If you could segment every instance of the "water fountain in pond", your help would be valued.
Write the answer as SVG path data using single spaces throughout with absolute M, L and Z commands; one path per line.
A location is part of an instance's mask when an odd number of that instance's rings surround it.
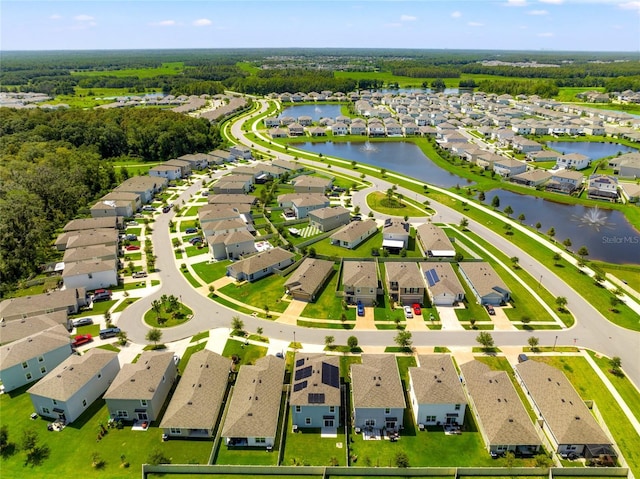
M 584 215 L 580 216 L 572 215 L 572 221 L 576 221 L 578 223 L 578 227 L 585 227 L 593 229 L 598 232 L 602 229 L 615 229 L 615 224 L 607 221 L 609 216 L 605 213 L 603 213 L 596 205 L 596 207 L 588 209 Z
M 319 113 L 323 110 L 319 107 L 317 105 L 314 109 L 314 111 L 317 113 Z
M 360 148 L 361 151 L 368 152 L 373 152 L 377 151 L 377 149 L 373 144 L 369 142 L 365 142 Z

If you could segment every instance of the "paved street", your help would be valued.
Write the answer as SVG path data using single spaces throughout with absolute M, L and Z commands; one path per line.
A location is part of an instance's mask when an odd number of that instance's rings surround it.
M 568 306 L 576 318 L 576 325 L 568 330 L 508 331 L 493 331 L 492 335 L 497 346 L 524 346 L 531 335 L 539 337 L 541 346 L 566 345 L 590 348 L 609 356 L 620 356 L 624 369 L 636 385 L 640 384 L 640 334 L 619 327 L 611 323 L 552 271 L 547 268 L 514 244 L 475 221 L 469 220 L 469 229 L 482 237 L 509 256 L 520 257 L 520 265 L 536 278 L 542 278 L 542 285 L 556 296 L 565 296 L 568 300 Z M 218 304 L 192 288 L 180 272 L 175 260 L 169 234 L 169 221 L 174 217 L 172 213 L 157 215 L 152 238 L 160 277 L 162 282 L 159 290 L 129 306 L 119 317 L 118 326 L 125 330 L 133 341 L 143 343 L 148 327 L 142 320 L 144 313 L 150 308 L 151 302 L 164 294 L 177 296 L 194 311 L 194 318 L 184 325 L 163 330 L 163 342 L 169 342 L 185 338 L 204 330 L 222 327 L 229 327 L 232 316 L 238 314 Z M 286 342 L 295 339 L 299 342 L 318 345 L 323 343 L 324 330 L 304 328 L 278 322 L 261 320 L 248 315 L 240 314 L 248 331 L 255 331 L 257 327 L 262 327 L 265 336 Z M 436 331 L 413 331 L 413 344 L 419 348 L 437 346 L 476 346 L 477 331 L 451 330 Z M 330 330 L 337 344 L 345 344 L 348 336 L 356 334 L 361 345 L 382 346 L 392 345 L 396 331 L 354 331 Z M 435 221 L 458 224 L 463 216 L 459 213 L 430 199 L 432 208 L 436 210 Z M 268 149 L 257 145 L 246 139 L 241 129 L 241 122 L 235 122 L 232 126 L 232 134 L 246 145 L 252 145 L 255 150 L 267 153 Z M 369 212 L 365 199 L 366 195 L 362 190 L 353 195 L 353 205 L 359 205 L 363 216 Z M 198 181 L 183 193 L 175 203 L 186 200 L 201 187 L 202 181 Z M 397 190 L 407 198 L 422 201 L 428 198 L 400 186 Z M 374 189 L 384 191 L 392 186 L 392 182 L 376 179 Z M 332 171 L 339 173 L 354 174 L 350 169 L 333 166 Z M 305 160 L 299 160 L 310 166 L 327 167 L 323 164 Z M 293 160 L 293 154 L 278 154 L 283 159 Z M 261 111 L 266 110 L 266 102 L 262 101 Z M 366 172 L 366 168 L 359 169 Z

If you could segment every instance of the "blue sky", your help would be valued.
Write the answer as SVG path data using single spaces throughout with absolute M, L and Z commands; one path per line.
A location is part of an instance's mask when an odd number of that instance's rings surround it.
M 0 49 L 5 50 L 45 50 L 167 48 L 249 48 L 256 47 L 397 48 L 622 51 L 640 51 L 640 0 L 502 0 L 498 1 L 478 0 L 458 1 L 452 0 L 278 1 L 211 0 L 189 1 L 86 1 L 56 1 L 2 0 L 0 7 Z

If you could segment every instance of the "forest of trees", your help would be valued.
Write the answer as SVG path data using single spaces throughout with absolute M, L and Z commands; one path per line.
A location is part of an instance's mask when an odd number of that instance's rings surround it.
M 117 174 L 112 160 L 124 156 L 132 156 L 144 160 L 165 160 L 189 153 L 213 149 L 222 142 L 217 126 L 206 121 L 168 111 L 155 109 L 85 110 L 55 111 L 2 109 L 0 116 L 0 150 L 2 154 L 0 166 L 0 283 L 5 289 L 36 273 L 40 265 L 52 256 L 51 241 L 55 231 L 80 213 L 88 213 L 87 209 L 91 202 L 108 192 L 126 176 L 126 169 Z

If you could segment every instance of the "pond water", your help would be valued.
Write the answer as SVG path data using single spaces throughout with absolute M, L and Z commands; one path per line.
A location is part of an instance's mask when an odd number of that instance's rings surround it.
M 315 123 L 322 118 L 330 118 L 335 119 L 336 117 L 341 115 L 341 109 L 340 105 L 334 104 L 319 104 L 317 105 L 309 104 L 299 105 L 285 108 L 278 118 L 287 116 L 295 118 L 302 116 L 308 116 L 312 118 Z
M 326 156 L 332 156 L 355 161 L 397 172 L 441 187 L 464 186 L 470 182 L 441 168 L 434 163 L 413 143 L 405 142 L 340 142 L 308 143 L 295 144 L 296 148 L 316 153 L 321 153 Z
M 546 143 L 548 147 L 563 154 L 578 153 L 587 156 L 592 160 L 595 160 L 616 155 L 619 152 L 623 153 L 635 152 L 639 150 L 628 146 L 615 143 L 595 142 L 579 142 L 557 141 L 550 141 Z
M 539 221 L 542 225 L 539 231 L 546 233 L 552 226 L 555 230 L 555 240 L 561 244 L 568 237 L 572 243 L 571 250 L 576 251 L 583 245 L 589 249 L 588 259 L 595 259 L 620 264 L 640 264 L 640 232 L 631 225 L 620 211 L 557 203 L 529 196 L 498 189 L 486 193 L 485 205 L 491 205 L 494 196 L 498 195 L 500 202 L 500 211 L 510 205 L 514 212 L 511 217 L 515 219 L 522 213 L 526 216 L 524 224 L 533 226 Z

